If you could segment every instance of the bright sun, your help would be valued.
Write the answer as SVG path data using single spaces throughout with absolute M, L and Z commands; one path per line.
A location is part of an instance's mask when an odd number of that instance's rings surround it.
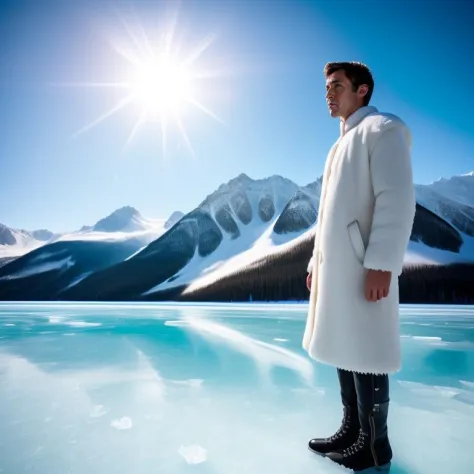
M 135 78 L 132 83 L 135 98 L 140 104 L 146 114 L 155 118 L 159 116 L 179 113 L 185 102 L 191 100 L 193 95 L 191 74 L 184 66 L 168 58 L 162 56 L 138 67 Z
M 197 43 L 184 54 L 178 55 L 176 46 L 173 41 L 175 26 L 173 22 L 162 32 L 160 44 L 152 45 L 145 33 L 142 25 L 138 24 L 134 30 L 125 22 L 128 37 L 112 43 L 115 51 L 127 61 L 130 72 L 126 81 L 83 83 L 78 85 L 94 88 L 124 89 L 126 93 L 112 108 L 74 134 L 75 137 L 85 132 L 125 107 L 130 105 L 138 108 L 139 116 L 125 144 L 130 143 L 141 126 L 148 123 L 158 123 L 161 129 L 163 157 L 166 153 L 167 132 L 171 122 L 176 125 L 193 156 L 194 152 L 189 138 L 182 121 L 182 114 L 190 104 L 220 122 L 223 121 L 196 99 L 195 81 L 202 81 L 207 78 L 213 78 L 219 75 L 219 71 L 212 71 L 201 68 L 197 73 L 196 68 L 198 60 L 209 47 L 214 37 L 210 36 Z

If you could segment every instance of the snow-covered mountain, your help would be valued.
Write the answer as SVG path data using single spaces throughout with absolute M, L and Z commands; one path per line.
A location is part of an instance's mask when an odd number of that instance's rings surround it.
M 122 241 L 133 237 L 141 241 L 143 246 L 156 239 L 181 218 L 184 214 L 178 211 L 173 212 L 168 219 L 158 219 L 144 218 L 134 207 L 126 206 L 118 209 L 91 226 L 84 225 L 80 230 L 67 233 L 53 233 L 48 230 L 42 229 L 30 232 L 25 230 L 12 229 L 0 223 L 0 258 L 13 257 L 18 257 L 48 244 L 59 241 Z
M 418 185 L 417 188 L 429 188 L 439 194 L 452 201 L 472 207 L 474 206 L 474 170 L 472 172 L 448 178 L 441 178 L 428 185 Z
M 196 209 L 182 218 L 170 231 L 125 261 L 88 277 L 63 294 L 68 298 L 82 298 L 94 291 L 99 299 L 137 299 L 158 297 L 160 293 L 182 287 L 191 292 L 209 285 L 269 258 L 277 257 L 293 250 L 309 240 L 314 233 L 321 189 L 321 178 L 303 188 L 288 180 L 277 175 L 261 180 L 254 180 L 243 174 L 221 186 L 213 193 L 206 197 Z M 444 263 L 452 261 L 474 260 L 474 250 L 466 247 L 465 235 L 448 222 L 419 204 L 412 237 L 406 259 L 406 264 L 423 263 Z
M 178 222 L 185 214 L 179 211 L 174 211 L 165 223 L 164 225 L 164 229 L 168 229 L 170 228 Z
M 0 267 L 0 299 L 23 300 L 47 300 L 60 298 L 63 291 L 95 272 L 113 265 L 124 260 L 140 248 L 142 243 L 131 237 L 125 240 L 108 242 L 103 240 L 67 241 L 57 241 L 34 250 Z
M 145 219 L 132 207 L 121 208 L 93 226 L 83 228 L 78 232 L 61 236 L 56 242 L 64 247 L 44 246 L 45 254 L 37 253 L 0 269 L 0 298 L 6 297 L 13 286 L 17 295 L 30 291 L 29 278 L 40 273 L 54 275 L 50 284 L 43 284 L 41 292 L 45 298 L 116 300 L 151 299 L 178 288 L 186 288 L 187 292 L 195 291 L 270 259 L 274 260 L 295 252 L 304 260 L 315 229 L 322 183 L 321 178 L 302 187 L 280 176 L 257 180 L 242 174 L 217 188 L 189 214 L 175 213 L 166 221 Z M 416 187 L 418 204 L 412 235 L 405 260 L 406 264 L 428 263 L 439 264 L 454 262 L 474 261 L 474 238 L 470 234 L 470 210 L 469 199 L 471 188 L 469 182 L 462 193 L 459 186 L 455 186 L 456 194 L 450 197 L 446 185 L 442 194 L 425 185 Z M 86 258 L 92 250 L 97 257 L 101 253 L 93 246 L 97 242 L 122 244 L 97 265 Z M 72 241 L 84 243 L 75 246 L 73 252 L 68 246 Z M 4 288 L 9 280 L 10 290 Z M 471 179 L 467 174 L 462 180 Z M 92 247 L 84 246 L 87 241 Z
M 145 218 L 134 208 L 130 206 L 126 206 L 118 209 L 108 216 L 98 221 L 88 232 L 106 232 L 110 233 L 117 232 L 134 232 L 148 230 L 151 228 L 159 227 L 163 228 L 164 220 L 154 220 Z
M 26 230 L 10 228 L 5 225 L 0 223 L 0 258 L 11 257 L 17 257 L 46 244 L 48 241 L 52 241 L 56 236 L 56 234 L 44 229 L 32 231 L 32 232 Z
M 64 297 L 77 298 L 91 291 L 99 291 L 101 297 L 113 299 L 117 297 L 134 298 L 169 280 L 181 285 L 180 274 L 184 267 L 187 281 L 209 271 L 214 271 L 223 266 L 224 270 L 238 265 L 238 260 L 250 252 L 256 258 L 294 240 L 316 224 L 319 184 L 314 182 L 311 186 L 300 187 L 289 180 L 276 176 L 260 180 L 253 180 L 244 174 L 223 185 L 204 199 L 198 207 L 183 217 L 161 237 L 121 263 L 90 276 L 65 292 Z M 113 285 L 103 283 L 113 278 Z M 243 258 L 242 262 L 246 265 L 247 259 Z M 130 275 L 135 275 L 132 283 Z
M 428 209 L 452 224 L 458 229 L 469 236 L 474 238 L 474 174 L 472 173 L 466 175 L 456 176 L 449 179 L 442 179 L 428 185 L 415 185 L 417 201 Z
M 79 231 L 57 235 L 52 234 L 48 241 L 31 242 L 30 234 L 23 231 L 19 233 L 8 229 L 4 232 L 6 242 L 14 242 L 0 260 L 0 298 L 23 299 L 60 297 L 62 291 L 75 284 L 92 273 L 125 260 L 161 236 L 183 213 L 174 212 L 168 220 L 144 218 L 137 210 L 131 207 L 122 207 L 92 226 L 83 226 Z M 45 237 L 47 231 L 37 231 L 37 235 Z M 28 245 L 18 238 L 18 235 L 24 238 Z M 17 237 L 15 241 L 11 236 Z

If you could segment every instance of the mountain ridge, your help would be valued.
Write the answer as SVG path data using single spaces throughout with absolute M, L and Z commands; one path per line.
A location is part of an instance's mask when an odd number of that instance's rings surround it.
M 199 288 L 270 258 L 279 258 L 311 239 L 315 231 L 322 181 L 320 177 L 304 186 L 299 186 L 290 180 L 277 175 L 256 181 L 243 173 L 221 185 L 188 214 L 174 212 L 167 221 L 161 220 L 159 226 L 153 227 L 158 222 L 143 217 L 136 209 L 130 206 L 121 207 L 79 235 L 62 236 L 55 242 L 62 245 L 48 244 L 23 257 L 0 268 L 0 298 L 10 295 L 27 295 L 33 278 L 37 283 L 47 277 L 49 283 L 42 284 L 42 294 L 48 299 L 72 299 L 125 300 L 158 298 L 166 292 L 176 292 L 178 288 Z M 451 262 L 474 261 L 474 237 L 468 236 L 473 220 L 460 202 L 448 199 L 431 189 L 417 187 L 417 210 L 407 256 L 407 262 L 442 264 Z M 99 250 L 106 253 L 98 266 L 87 256 L 92 253 L 99 256 Z M 436 212 L 436 205 L 445 213 L 441 216 Z M 110 242 L 114 247 L 103 247 Z

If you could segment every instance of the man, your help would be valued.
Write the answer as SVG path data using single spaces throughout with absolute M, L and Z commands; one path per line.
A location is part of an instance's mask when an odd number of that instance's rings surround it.
M 340 117 L 340 137 L 330 151 L 325 166 L 313 254 L 308 269 L 307 287 L 311 292 L 303 346 L 312 358 L 337 368 L 344 414 L 341 427 L 332 437 L 310 439 L 309 449 L 357 472 L 375 467 L 379 471 L 389 471 L 393 453 L 388 437 L 387 422 L 389 399 L 389 374 L 399 370 L 401 365 L 399 326 L 399 307 L 398 278 L 402 271 L 404 255 L 410 238 L 415 211 L 415 199 L 410 155 L 411 135 L 406 125 L 395 115 L 380 112 L 369 104 L 374 87 L 373 75 L 365 65 L 355 62 L 327 63 L 324 69 L 326 81 L 326 97 L 331 117 Z

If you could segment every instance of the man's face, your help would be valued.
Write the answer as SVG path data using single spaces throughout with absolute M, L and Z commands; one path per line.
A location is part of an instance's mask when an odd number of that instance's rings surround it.
M 329 109 L 331 117 L 340 117 L 344 120 L 348 118 L 353 112 L 363 105 L 363 97 L 367 90 L 367 86 L 360 86 L 358 91 L 354 92 L 350 81 L 346 76 L 344 70 L 338 70 L 326 78 L 326 99 Z

